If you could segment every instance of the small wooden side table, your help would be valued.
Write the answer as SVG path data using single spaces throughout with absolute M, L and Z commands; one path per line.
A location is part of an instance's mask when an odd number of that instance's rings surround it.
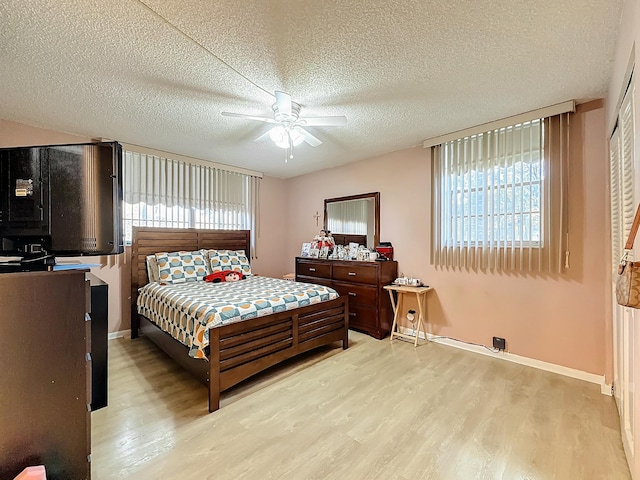
M 390 335 L 390 342 L 396 337 L 414 340 L 414 348 L 417 344 L 419 331 L 422 330 L 425 336 L 425 340 L 427 339 L 426 326 L 425 328 L 426 318 L 426 304 L 425 302 L 427 293 L 433 289 L 432 287 L 424 286 L 394 285 L 389 285 L 382 287 L 389 292 L 392 306 L 394 313 L 394 317 Z M 396 330 L 400 313 L 403 311 L 404 297 L 407 294 L 413 294 L 416 296 L 419 313 L 416 329 L 415 337 L 413 336 L 397 332 Z M 397 293 L 398 298 L 396 303 L 393 292 Z

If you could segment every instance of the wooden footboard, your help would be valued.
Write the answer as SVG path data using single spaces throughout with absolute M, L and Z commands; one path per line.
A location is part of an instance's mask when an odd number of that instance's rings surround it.
M 140 317 L 141 331 L 178 363 L 207 385 L 209 390 L 209 412 L 219 409 L 220 393 L 257 373 L 306 351 L 338 341 L 342 342 L 343 349 L 348 348 L 348 300 L 345 296 L 333 300 L 253 319 L 222 326 L 211 329 L 209 337 L 209 361 L 194 359 L 188 356 L 187 349 L 144 317 Z
M 265 369 L 308 350 L 342 340 L 344 349 L 348 348 L 348 309 L 346 296 L 334 300 L 258 318 L 249 322 L 239 322 L 210 330 L 210 363 L 209 412 L 219 409 L 220 392 Z

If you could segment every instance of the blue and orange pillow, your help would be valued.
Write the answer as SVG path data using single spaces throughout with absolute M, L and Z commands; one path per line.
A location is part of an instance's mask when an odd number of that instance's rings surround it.
M 246 276 L 252 275 L 251 266 L 244 250 L 208 250 L 210 272 L 214 273 L 222 271 L 231 270 L 239 272 Z
M 183 283 L 204 280 L 204 277 L 208 274 L 207 265 L 204 254 L 200 251 L 181 251 L 177 252 L 164 252 L 156 253 L 155 256 L 157 262 L 160 282 L 171 283 Z

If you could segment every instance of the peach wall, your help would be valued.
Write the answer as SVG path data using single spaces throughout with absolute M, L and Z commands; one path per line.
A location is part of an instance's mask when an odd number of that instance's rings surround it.
M 283 246 L 286 241 L 288 226 L 289 222 L 285 214 L 287 206 L 286 184 L 284 180 L 266 176 L 261 180 L 260 189 L 260 220 L 258 234 L 257 258 L 252 260 L 252 271 L 257 274 L 274 277 L 281 277 L 289 271 L 287 253 Z
M 574 154 L 571 160 L 570 185 L 571 270 L 568 274 L 542 277 L 440 269 L 433 268 L 429 259 L 430 233 L 430 168 L 429 151 L 419 147 L 396 152 L 346 166 L 326 170 L 288 180 L 290 218 L 297 220 L 290 225 L 288 249 L 292 269 L 294 256 L 298 255 L 301 243 L 310 240 L 317 230 L 313 216 L 317 210 L 322 212 L 324 198 L 378 191 L 381 195 L 381 240 L 393 242 L 395 257 L 399 264 L 399 272 L 419 278 L 436 288 L 428 300 L 430 333 L 491 346 L 493 336 L 505 337 L 511 353 L 601 375 L 606 374 L 605 350 L 606 316 L 605 295 L 605 272 L 608 267 L 606 247 L 606 152 L 604 138 L 604 108 L 600 102 L 580 107 L 572 123 L 572 139 Z
M 281 213 L 285 211 L 287 197 L 283 180 L 265 176 L 261 181 L 260 192 L 260 224 L 257 245 L 258 258 L 252 261 L 252 270 L 260 275 L 280 277 L 288 271 L 286 252 L 283 248 L 287 232 L 286 216 Z M 116 332 L 130 329 L 130 277 L 131 273 L 130 260 L 130 250 L 128 246 L 123 254 L 114 256 L 88 257 L 78 257 L 73 260 L 86 263 L 100 263 L 103 267 L 90 269 L 92 273 L 109 284 L 109 332 Z M 91 142 L 91 139 L 25 125 L 0 119 L 0 147 Z
M 39 128 L 0 119 L 0 147 L 9 147 L 39 145 L 68 144 L 91 142 L 90 138 Z

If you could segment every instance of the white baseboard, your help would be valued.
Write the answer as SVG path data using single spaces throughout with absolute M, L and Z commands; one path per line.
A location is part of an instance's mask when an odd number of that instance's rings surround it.
M 108 340 L 112 340 L 117 338 L 126 337 L 130 337 L 131 332 L 130 328 L 126 330 L 119 331 L 115 332 L 112 332 L 108 334 Z
M 613 388 L 612 384 L 607 384 L 603 382 L 601 385 L 601 393 L 608 396 L 613 396 L 612 389 Z
M 611 396 L 611 385 L 605 383 L 605 377 L 602 375 L 598 375 L 563 366 L 539 360 L 521 356 L 502 351 L 498 352 L 493 352 L 482 346 L 469 344 L 464 342 L 447 338 L 442 338 L 428 333 L 426 338 L 430 341 L 481 354 L 523 365 L 532 367 L 585 381 L 599 385 L 601 389 L 601 393 L 606 395 Z M 415 336 L 414 329 L 403 327 L 399 327 L 399 332 Z M 418 339 L 424 339 L 424 334 L 419 331 Z

